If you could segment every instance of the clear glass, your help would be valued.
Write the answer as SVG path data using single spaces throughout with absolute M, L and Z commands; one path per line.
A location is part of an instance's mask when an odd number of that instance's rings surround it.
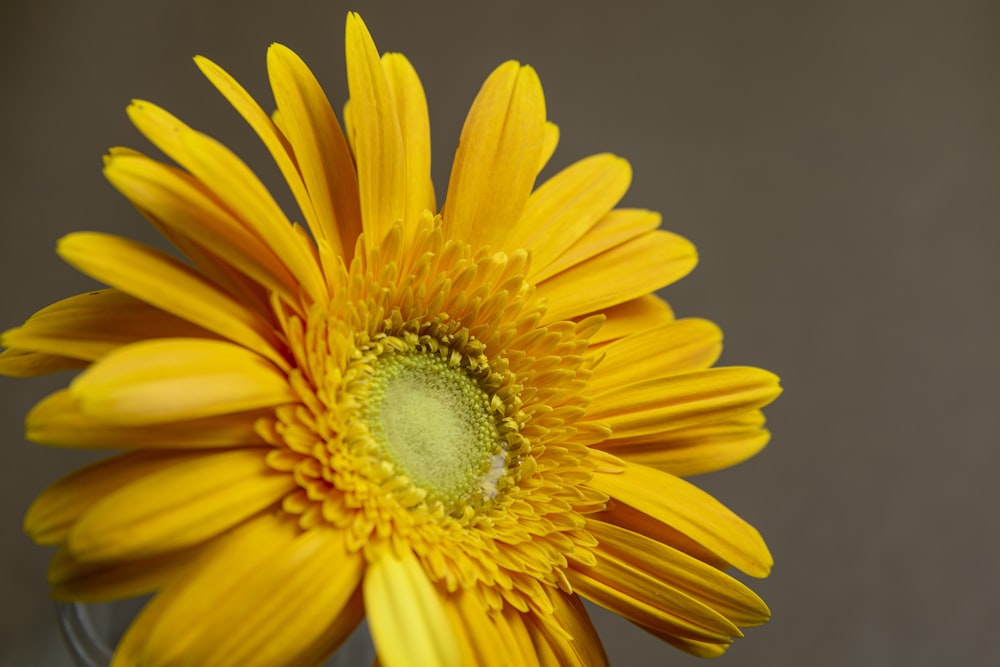
M 148 598 L 141 598 L 103 604 L 56 603 L 60 628 L 70 654 L 77 667 L 108 667 L 111 661 L 113 649 Z M 325 663 L 323 667 L 360 667 L 372 664 L 375 655 L 366 622 L 362 621 L 360 625 L 331 658 Z

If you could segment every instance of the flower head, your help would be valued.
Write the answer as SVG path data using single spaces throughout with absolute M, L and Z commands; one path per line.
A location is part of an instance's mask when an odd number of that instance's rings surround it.
M 711 368 L 720 351 L 721 332 L 704 319 L 678 319 L 653 292 L 688 273 L 697 260 L 690 242 L 660 229 L 658 214 L 615 207 L 631 181 L 628 163 L 609 154 L 587 157 L 534 187 L 557 142 L 535 71 L 511 61 L 490 74 L 466 119 L 443 206 L 438 209 L 431 180 L 428 110 L 419 80 L 403 55 L 378 53 L 361 19 L 352 13 L 347 22 L 348 103 L 342 128 L 315 77 L 292 51 L 275 44 L 266 63 L 278 111 L 269 116 L 223 69 L 199 57 L 201 70 L 260 136 L 285 178 L 305 225 L 293 224 L 249 168 L 223 146 L 149 102 L 133 102 L 128 114 L 140 131 L 178 166 L 126 149 L 112 149 L 104 167 L 108 179 L 188 260 L 100 232 L 71 234 L 58 244 L 63 259 L 110 288 L 58 301 L 4 335 L 0 371 L 21 376 L 82 367 L 68 387 L 39 402 L 27 419 L 28 438 L 47 445 L 125 450 L 53 484 L 30 508 L 25 527 L 38 543 L 60 546 L 49 573 L 56 598 L 100 602 L 157 591 L 120 643 L 113 664 L 309 665 L 321 661 L 367 616 L 382 664 L 603 664 L 605 655 L 578 596 L 613 610 L 666 641 L 697 655 L 715 655 L 769 614 L 761 599 L 723 570 L 731 566 L 755 577 L 768 574 L 771 558 L 755 529 L 681 477 L 731 465 L 757 452 L 768 441 L 760 409 L 780 393 L 775 376 L 754 368 Z

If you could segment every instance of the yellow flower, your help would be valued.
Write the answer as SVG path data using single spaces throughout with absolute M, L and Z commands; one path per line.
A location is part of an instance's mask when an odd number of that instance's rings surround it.
M 630 184 L 629 164 L 606 153 L 581 160 L 535 188 L 535 180 L 555 149 L 559 132 L 546 119 L 541 84 L 532 68 L 508 61 L 491 73 L 468 113 L 441 210 L 431 185 L 429 125 L 423 89 L 409 62 L 398 53 L 379 56 L 364 23 L 352 13 L 346 31 L 349 101 L 342 128 L 312 73 L 290 49 L 273 45 L 266 61 L 278 112 L 269 117 L 223 69 L 200 57 L 197 65 L 262 139 L 287 182 L 306 227 L 291 222 L 251 171 L 226 148 L 148 102 L 134 102 L 128 113 L 139 130 L 179 168 L 127 149 L 111 150 L 105 175 L 191 263 L 114 235 L 86 232 L 62 238 L 58 253 L 76 268 L 111 287 L 55 303 L 4 335 L 0 371 L 23 376 L 83 367 L 69 387 L 42 400 L 27 417 L 28 438 L 52 446 L 125 450 L 53 484 L 29 509 L 25 528 L 39 544 L 60 546 L 49 571 L 55 598 L 93 603 L 158 591 L 120 642 L 113 665 L 308 665 L 323 661 L 366 615 L 380 660 L 384 665 L 601 665 L 607 660 L 578 596 L 604 606 L 687 652 L 711 657 L 769 615 L 765 603 L 724 569 L 765 577 L 772 560 L 757 531 L 682 477 L 728 466 L 754 454 L 767 442 L 760 409 L 780 393 L 775 376 L 754 368 L 710 368 L 720 352 L 721 332 L 704 319 L 677 319 L 653 292 L 685 275 L 697 262 L 691 244 L 658 228 L 660 217 L 650 211 L 614 208 Z

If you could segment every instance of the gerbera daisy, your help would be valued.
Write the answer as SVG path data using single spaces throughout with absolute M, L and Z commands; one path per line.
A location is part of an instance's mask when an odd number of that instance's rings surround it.
M 60 546 L 49 571 L 55 598 L 89 603 L 156 592 L 117 647 L 113 665 L 312 665 L 324 660 L 366 616 L 379 658 L 384 665 L 603 665 L 606 656 L 579 598 L 588 598 L 690 653 L 711 657 L 769 615 L 764 603 L 725 569 L 764 577 L 772 560 L 757 531 L 683 477 L 731 465 L 757 452 L 767 441 L 760 409 L 780 393 L 775 376 L 754 368 L 710 368 L 720 352 L 720 331 L 704 319 L 678 319 L 653 292 L 688 273 L 697 261 L 690 242 L 660 229 L 657 213 L 615 208 L 630 182 L 627 162 L 607 153 L 578 161 L 535 188 L 536 179 L 556 147 L 558 131 L 546 118 L 542 88 L 532 68 L 508 61 L 490 74 L 469 111 L 440 210 L 431 184 L 429 126 L 424 92 L 410 63 L 400 54 L 379 55 L 360 17 L 350 14 L 346 34 L 349 100 L 342 127 L 314 76 L 293 51 L 272 45 L 266 61 L 277 110 L 270 116 L 222 68 L 200 57 L 198 67 L 260 136 L 287 182 L 306 227 L 293 223 L 247 166 L 223 146 L 149 102 L 134 102 L 127 111 L 137 128 L 178 166 L 118 147 L 106 157 L 106 177 L 189 261 L 107 233 L 82 232 L 61 239 L 57 251 L 68 263 L 110 287 L 59 301 L 4 335 L 0 369 L 11 376 L 83 368 L 68 387 L 42 400 L 27 417 L 27 437 L 46 445 L 123 450 L 52 485 L 30 507 L 25 528 L 39 544 Z

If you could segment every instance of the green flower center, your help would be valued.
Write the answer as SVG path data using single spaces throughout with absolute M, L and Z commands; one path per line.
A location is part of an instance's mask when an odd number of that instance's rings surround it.
M 394 465 L 397 472 L 406 475 L 412 484 L 425 490 L 429 499 L 441 501 L 450 513 L 496 496 L 498 482 L 506 469 L 506 456 L 493 414 L 489 395 L 460 367 L 449 364 L 443 356 L 429 352 L 415 351 L 380 356 L 374 364 L 362 413 L 371 435 L 384 457 Z

